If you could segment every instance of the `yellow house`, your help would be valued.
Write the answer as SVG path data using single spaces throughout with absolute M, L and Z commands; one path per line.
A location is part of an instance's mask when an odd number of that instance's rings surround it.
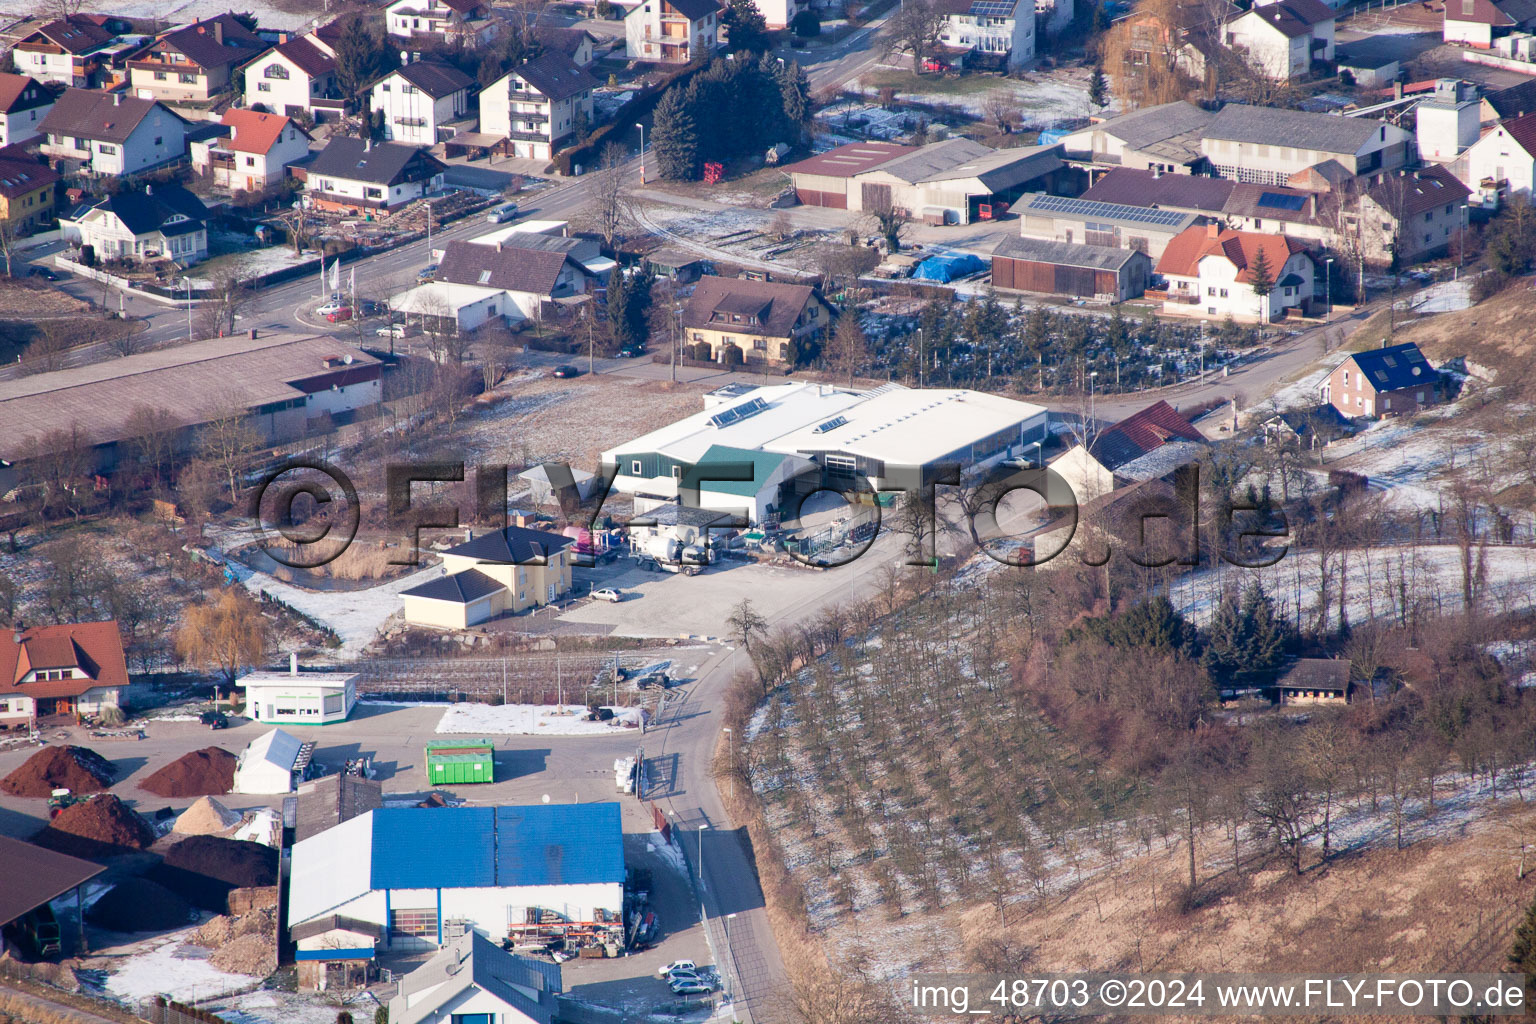
M 507 614 L 514 614 L 548 604 L 571 590 L 571 554 L 567 550 L 574 540 L 555 533 L 518 526 L 472 538 L 442 553 L 445 575 L 403 592 L 404 614 L 409 624 L 460 630 Z
M 31 234 L 53 219 L 55 208 L 55 189 L 60 176 L 48 165 L 30 160 L 0 158 L 0 217 L 17 237 Z
M 783 283 L 707 276 L 700 278 L 682 316 L 686 355 L 718 362 L 793 365 L 797 358 L 797 342 L 811 340 L 823 334 L 830 326 L 830 309 L 809 286 Z

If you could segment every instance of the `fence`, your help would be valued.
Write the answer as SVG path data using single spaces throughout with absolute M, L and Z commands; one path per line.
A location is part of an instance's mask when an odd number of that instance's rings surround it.
M 37 998 L 39 1007 L 48 1003 L 68 1007 L 82 1015 L 79 1019 L 95 1019 L 131 1024 L 143 1019 L 114 1002 L 82 993 L 78 989 L 78 981 L 72 969 L 48 962 L 29 964 L 7 959 L 0 962 L 0 990 L 0 998 L 10 995 L 17 1001 L 24 1002 L 31 996 Z M 4 1009 L 14 1014 L 20 1014 L 22 1007 L 7 1004 Z M 61 976 L 68 979 L 67 986 L 61 983 Z
M 601 669 L 612 664 L 612 656 L 597 655 L 519 654 L 508 658 L 448 657 L 382 658 L 360 662 L 353 667 L 360 675 L 358 693 L 391 699 L 454 702 L 461 701 L 544 704 L 597 702 L 624 707 L 646 703 L 641 694 L 623 691 L 615 681 L 597 682 Z
M 223 1019 L 212 1013 L 183 1004 L 169 1001 L 162 997 L 141 1006 L 140 1015 L 151 1024 L 228 1024 Z

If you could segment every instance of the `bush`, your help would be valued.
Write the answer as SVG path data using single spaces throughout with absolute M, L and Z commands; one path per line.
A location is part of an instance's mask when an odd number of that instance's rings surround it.
M 389 1024 L 389 1014 L 387 1006 L 380 1006 L 375 1010 L 374 1017 L 374 1024 Z
M 802 38 L 808 38 L 819 36 L 821 32 L 821 24 L 819 16 L 815 11 L 807 9 L 794 17 L 789 26 L 795 35 Z
M 734 344 L 726 344 L 721 351 L 721 363 L 726 366 L 732 368 L 739 366 L 744 362 L 744 358 L 741 348 Z
M 123 725 L 125 718 L 123 711 L 119 707 L 113 706 L 107 706 L 102 708 L 98 716 L 103 725 L 114 728 Z
M 1510 276 L 1496 269 L 1491 269 L 1476 278 L 1472 284 L 1470 294 L 1474 303 L 1479 303 L 1500 293 L 1508 286 L 1511 280 Z

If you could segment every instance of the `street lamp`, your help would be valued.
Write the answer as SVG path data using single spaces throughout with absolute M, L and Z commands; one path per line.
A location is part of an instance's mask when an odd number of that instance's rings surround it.
M 190 343 L 193 339 L 192 324 L 192 282 L 191 277 L 187 276 L 183 278 L 181 283 L 185 286 L 187 295 L 187 339 Z
M 431 236 L 432 226 L 432 200 L 425 200 L 424 202 L 426 213 L 426 235 L 428 264 L 432 258 Z
M 724 918 L 727 970 L 725 974 L 726 983 L 731 984 L 731 991 L 726 992 L 728 996 L 733 996 L 734 984 L 733 986 L 735 968 L 734 959 L 731 953 L 730 926 L 730 921 L 737 917 L 736 913 L 728 913 Z
M 645 146 L 644 127 L 642 123 L 636 122 L 634 126 L 639 129 L 640 135 L 640 179 L 642 186 L 645 184 Z
M 1325 291 L 1327 303 L 1325 317 L 1325 324 L 1331 322 L 1331 264 L 1335 259 L 1330 256 L 1324 258 L 1325 266 Z
M 723 727 L 723 731 L 727 739 L 728 745 L 728 760 L 733 760 L 733 731 L 731 727 Z M 733 657 L 734 659 L 734 650 Z
M 699 825 L 698 832 L 698 871 L 701 891 L 708 888 L 705 879 L 703 861 L 702 856 L 704 832 L 710 827 L 707 823 Z
M 1089 413 L 1090 421 L 1096 424 L 1095 406 L 1093 385 L 1094 379 L 1098 375 L 1098 371 L 1093 371 L 1088 374 L 1090 397 L 1090 409 Z

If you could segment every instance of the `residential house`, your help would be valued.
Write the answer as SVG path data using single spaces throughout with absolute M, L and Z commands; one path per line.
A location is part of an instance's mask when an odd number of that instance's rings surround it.
M 684 350 L 697 359 L 727 363 L 742 362 L 793 366 L 799 357 L 801 345 L 819 337 L 830 327 L 831 309 L 809 286 L 784 283 L 702 276 L 684 308 L 681 321 L 685 341 Z
M 60 175 L 49 166 L 28 154 L 19 154 L 14 150 L 0 150 L 0 216 L 15 236 L 25 236 L 43 228 L 54 219 Z
M 106 708 L 124 708 L 123 693 L 129 682 L 121 636 L 116 620 L 13 628 L 0 631 L 0 726 L 36 726 L 38 720 L 60 715 L 78 716 L 99 714 Z
M 39 126 L 54 103 L 54 93 L 27 75 L 0 73 L 0 147 L 23 143 L 40 136 Z
M 1241 51 L 1254 70 L 1276 81 L 1289 81 L 1310 75 L 1314 61 L 1333 61 L 1335 44 L 1335 13 L 1320 0 L 1273 0 L 1253 7 L 1228 19 L 1222 31 L 1223 42 L 1229 47 Z
M 683 64 L 710 56 L 720 45 L 721 5 L 715 0 L 640 0 L 625 16 L 626 42 L 627 59 Z
M 1366 262 L 1380 264 L 1417 262 L 1442 255 L 1461 242 L 1466 227 L 1467 205 L 1470 190 L 1443 165 L 1431 165 L 1416 171 L 1402 171 L 1382 177 L 1358 199 L 1358 216 L 1346 213 L 1344 220 L 1347 229 L 1357 232 L 1357 245 Z
M 1076 505 L 1084 506 L 1119 487 L 1146 480 L 1167 478 L 1178 468 L 1196 461 L 1208 448 L 1208 441 L 1193 424 L 1165 401 L 1159 401 L 1116 423 L 1094 436 L 1088 444 L 1075 444 L 1051 462 L 1050 468 L 1069 485 Z M 1057 500 L 1051 500 L 1052 505 L 1063 504 Z
M 1118 82 L 1118 92 L 1132 100 L 1131 106 L 1144 109 L 1186 94 L 1203 85 L 1209 94 L 1217 84 L 1214 71 L 1222 51 L 1219 33 L 1226 18 L 1238 12 L 1237 6 L 1224 0 L 1176 0 L 1168 4 L 1139 4 L 1114 22 L 1110 31 L 1110 47 L 1119 54 L 1118 65 L 1109 71 Z
M 101 83 L 103 64 L 102 51 L 113 41 L 113 34 L 87 16 L 76 14 L 50 22 L 20 40 L 13 49 L 15 70 L 38 80 L 86 89 L 94 88 Z
M 398 990 L 388 1003 L 389 1019 L 396 1024 L 538 1024 L 547 1024 L 557 1016 L 557 997 L 562 989 L 561 966 L 509 953 L 471 929 L 398 981 Z
M 533 31 L 534 39 L 547 49 L 557 50 L 570 58 L 578 67 L 589 68 L 596 56 L 596 46 L 599 41 L 590 31 L 579 27 L 568 27 L 546 24 L 536 25 Z
M 424 147 L 390 142 L 376 144 L 352 137 L 333 136 L 322 151 L 304 169 L 305 191 L 309 204 L 318 209 L 359 215 L 364 211 L 391 212 L 441 186 L 444 165 L 429 155 Z
M 1485 126 L 1536 111 L 1536 77 L 1502 89 L 1486 92 L 1481 97 L 1479 116 L 1480 123 Z
M 1186 175 L 1200 173 L 1205 167 L 1206 159 L 1201 147 L 1202 134 L 1215 115 L 1200 106 L 1181 100 L 1140 109 L 1099 122 L 1065 136 L 1062 141 L 1064 158 L 1105 168 L 1123 167 Z
M 1478 49 L 1491 49 L 1495 39 L 1536 26 L 1536 3 L 1531 0 L 1446 0 L 1444 7 L 1443 40 L 1448 43 L 1460 43 Z
M 1236 231 L 1214 224 L 1189 228 L 1171 242 L 1156 266 L 1157 273 L 1166 279 L 1168 290 L 1163 312 L 1268 323 L 1291 308 L 1306 309 L 1312 298 L 1316 266 L 1300 241 L 1278 234 Z M 1263 297 L 1254 291 L 1254 271 L 1261 261 L 1267 266 L 1271 287 Z
M 599 83 L 590 72 L 580 67 L 566 54 L 551 49 L 513 70 L 481 91 L 479 101 L 479 133 L 505 140 L 502 144 L 505 155 L 534 159 L 547 160 L 572 139 L 580 122 L 590 125 L 592 120 L 592 91 Z
M 234 69 L 248 63 L 269 48 L 269 44 L 249 30 L 231 14 L 225 13 L 164 34 L 127 63 L 130 87 L 138 97 L 181 102 L 207 101 L 232 89 Z
M 1479 189 L 1486 195 L 1522 194 L 1530 198 L 1536 185 L 1536 111 L 1499 122 L 1469 148 L 1459 166 L 1464 168 L 1460 178 L 1467 186 Z
M 235 191 L 256 191 L 287 178 L 287 166 L 308 157 L 310 136 L 289 117 L 274 113 L 262 113 L 251 110 L 231 109 L 225 112 L 221 122 L 229 133 L 209 140 L 192 142 L 190 146 L 193 168 L 200 174 L 210 175 L 215 185 Z
M 150 170 L 181 161 L 186 155 L 186 121 L 154 100 L 82 89 L 67 89 L 58 99 L 38 127 L 46 137 L 41 152 L 51 157 L 79 161 L 84 171 L 101 176 L 122 176 Z
M 162 183 L 157 185 L 147 185 L 141 190 L 125 190 L 102 200 L 76 219 L 82 243 L 93 247 L 99 258 L 137 260 L 170 259 L 184 266 L 208 257 L 207 210 L 201 200 L 180 185 Z
M 461 121 L 469 115 L 470 93 L 475 83 L 469 76 L 448 64 L 423 60 L 406 64 L 371 85 L 371 111 L 382 111 L 384 136 L 392 141 L 431 146 L 454 133 L 445 126 L 452 122 Z
M 1330 373 L 1321 386 L 1323 402 L 1330 405 L 1348 419 L 1394 415 L 1410 415 L 1443 399 L 1440 373 L 1426 360 L 1414 342 L 1350 354 Z
M 992 282 L 996 288 L 1095 298 L 1100 297 L 1116 302 L 1141 296 L 1151 277 L 1153 263 L 1146 253 L 1137 249 L 1049 240 L 1008 237 L 999 242 L 994 250 L 992 261 Z
M 1332 159 L 1353 175 L 1375 175 L 1401 167 L 1408 160 L 1411 135 L 1403 128 L 1374 119 L 1229 103 L 1213 116 L 1202 132 L 1200 147 L 1215 174 L 1232 180 L 1274 185 L 1286 184 L 1293 174 Z
M 249 108 L 260 104 L 274 112 L 290 116 L 306 111 L 317 121 L 339 116 L 346 106 L 337 83 L 337 65 L 333 54 L 315 37 L 297 37 L 280 44 L 245 67 L 245 103 Z
M 787 28 L 799 14 L 819 6 L 811 0 L 760 0 L 758 6 L 770 30 L 777 30 Z
M 1049 39 L 1053 39 L 1072 24 L 1076 11 L 1075 0 L 1035 0 L 1035 13 L 1038 33 Z
M 572 253 L 576 240 L 544 237 L 556 245 L 538 246 L 541 236 L 515 236 L 494 245 L 484 245 L 465 240 L 453 240 L 444 248 L 435 280 L 452 284 L 501 289 L 507 293 L 508 300 L 500 314 L 513 321 L 542 318 L 547 304 L 585 294 L 593 287 L 593 275 Z M 528 245 L 519 241 L 526 238 Z
M 1283 705 L 1308 704 L 1339 705 L 1348 703 L 1351 689 L 1351 662 L 1346 658 L 1300 658 L 1276 681 L 1276 700 Z M 1448 4 L 1456 1 L 1448 0 Z
M 944 19 L 939 40 L 941 45 L 967 51 L 966 65 L 970 67 L 987 66 L 1019 71 L 1034 61 L 1036 17 L 1033 0 L 942 0 L 938 7 Z
M 1226 225 L 1239 231 L 1260 232 L 1281 232 L 1293 239 L 1313 243 L 1312 248 L 1337 246 L 1342 228 L 1340 212 L 1346 197 L 1330 192 L 1317 192 L 1283 186 L 1270 186 L 1247 183 L 1235 183 L 1222 211 Z
M 475 536 L 441 553 L 445 575 L 402 592 L 405 618 L 409 624 L 461 629 L 507 614 L 515 614 L 552 603 L 570 590 L 573 553 L 566 550 L 575 540 L 560 534 L 517 525 Z
M 386 28 L 389 37 L 410 44 L 439 44 L 477 47 L 493 41 L 499 33 L 500 24 L 491 14 L 490 6 L 482 0 L 396 0 L 385 7 Z

